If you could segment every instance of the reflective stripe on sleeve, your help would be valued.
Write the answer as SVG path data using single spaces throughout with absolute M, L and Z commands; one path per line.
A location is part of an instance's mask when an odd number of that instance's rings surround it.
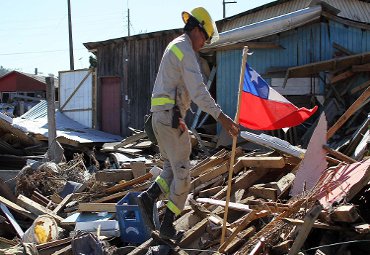
M 167 204 L 167 206 L 177 217 L 181 212 L 181 211 L 173 202 L 169 200 Z
M 152 98 L 151 100 L 151 104 L 152 106 L 156 106 L 168 104 L 173 104 L 173 105 L 175 104 L 175 100 L 174 99 L 166 98 Z
M 175 45 L 172 45 L 170 48 L 170 49 L 176 56 L 179 60 L 179 61 L 183 61 L 182 60 L 184 56 L 183 52 Z
M 169 186 L 168 185 L 166 181 L 160 176 L 158 176 L 155 180 L 155 181 L 161 188 L 166 197 L 168 197 L 170 192 Z

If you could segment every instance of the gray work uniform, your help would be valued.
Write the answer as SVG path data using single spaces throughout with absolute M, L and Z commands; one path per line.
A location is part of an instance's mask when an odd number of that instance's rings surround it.
M 175 104 L 179 107 L 182 117 L 185 118 L 185 115 L 190 106 L 191 100 L 198 105 L 200 109 L 217 119 L 221 110 L 209 93 L 204 83 L 198 62 L 196 52 L 193 50 L 191 41 L 188 35 L 183 34 L 172 41 L 167 47 L 163 55 L 154 86 L 152 95 L 151 112 L 153 112 L 152 126 L 158 142 L 160 152 L 164 160 L 164 164 L 162 173 L 156 180 L 162 190 L 168 198 L 168 202 L 167 207 L 177 215 L 183 210 L 186 199 L 190 189 L 190 158 L 191 148 L 190 137 L 188 131 L 182 132 L 179 128 L 175 129 L 171 125 L 173 110 Z

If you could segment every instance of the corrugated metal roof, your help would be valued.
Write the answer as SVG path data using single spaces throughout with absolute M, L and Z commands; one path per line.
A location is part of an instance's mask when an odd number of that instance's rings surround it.
M 258 22 L 306 8 L 310 6 L 312 0 L 278 0 L 247 11 L 224 19 L 217 22 L 218 28 L 220 32 L 230 30 L 239 27 Z M 341 17 L 365 23 L 370 23 L 370 3 L 365 1 L 355 0 L 325 0 L 326 3 L 340 10 L 339 17 Z
M 58 138 L 64 138 L 71 141 L 75 143 L 83 144 L 92 143 L 104 143 L 121 141 L 122 137 L 86 127 L 71 119 L 66 116 L 62 113 L 57 110 L 55 114 L 56 119 L 57 135 Z M 47 138 L 48 134 L 47 104 L 46 100 L 43 100 L 25 114 L 17 118 L 13 118 L 13 125 L 25 131 L 30 133 L 39 134 Z
M 22 72 L 18 71 L 12 71 L 7 73 L 2 76 L 0 76 L 0 79 L 5 78 L 5 77 L 14 73 L 18 73 L 22 75 L 24 75 L 40 82 L 46 84 L 46 77 L 44 76 L 32 74 Z M 56 77 L 54 77 L 54 87 L 58 87 L 58 78 Z
M 181 28 L 182 29 L 177 29 L 165 30 L 148 33 L 124 37 L 111 39 L 109 40 L 95 42 L 91 42 L 83 43 L 83 45 L 89 50 L 93 50 L 103 46 L 130 41 L 142 39 L 152 38 L 165 36 L 173 34 L 175 35 L 181 33 L 182 33 L 183 29 Z

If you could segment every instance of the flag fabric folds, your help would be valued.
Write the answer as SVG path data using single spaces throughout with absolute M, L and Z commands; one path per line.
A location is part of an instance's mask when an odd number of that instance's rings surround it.
M 255 130 L 273 130 L 295 126 L 301 124 L 314 114 L 318 107 L 316 105 L 313 109 L 299 108 L 290 102 L 267 84 L 265 80 L 254 70 L 246 63 L 241 99 L 240 104 L 239 123 L 247 128 Z

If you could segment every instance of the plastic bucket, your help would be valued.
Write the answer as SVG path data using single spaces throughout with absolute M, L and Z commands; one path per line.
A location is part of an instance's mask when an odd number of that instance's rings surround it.
M 39 215 L 34 221 L 30 228 L 27 229 L 22 238 L 22 242 L 40 244 L 52 241 L 57 239 L 59 234 L 58 227 L 58 226 L 55 220 L 51 216 L 47 215 Z

